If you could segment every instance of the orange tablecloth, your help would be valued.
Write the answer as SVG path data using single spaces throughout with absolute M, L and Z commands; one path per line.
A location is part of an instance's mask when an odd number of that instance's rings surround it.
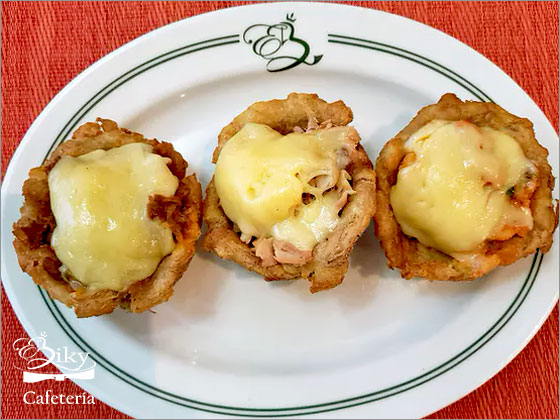
M 45 2 L 3 2 L 1 13 L 1 138 L 2 177 L 13 153 L 29 126 L 55 94 L 80 72 L 101 57 L 127 42 L 157 27 L 193 15 L 242 3 L 226 2 L 92 2 L 87 3 Z M 473 47 L 506 71 L 538 103 L 558 132 L 559 70 L 558 52 L 559 34 L 559 9 L 556 2 L 351 2 L 349 3 L 384 10 L 423 22 L 447 33 Z M 463 399 L 431 416 L 435 418 L 558 418 L 558 365 L 558 306 L 552 315 L 522 353 L 493 379 Z M 80 394 L 81 390 L 70 381 L 26 385 L 22 383 L 20 373 L 13 368 L 15 353 L 10 349 L 14 339 L 26 336 L 7 299 L 2 292 L 1 308 L 2 336 L 1 382 L 2 386 L 1 414 L 4 418 L 127 418 L 123 414 L 97 401 L 95 405 L 25 405 L 21 398 L 29 388 L 40 392 L 50 388 L 56 393 Z

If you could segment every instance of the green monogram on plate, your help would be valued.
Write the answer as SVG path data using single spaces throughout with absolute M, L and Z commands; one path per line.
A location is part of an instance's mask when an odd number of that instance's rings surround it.
M 295 37 L 295 29 L 293 24 L 296 20 L 293 13 L 286 14 L 286 21 L 271 25 L 261 24 L 256 24 L 249 27 L 243 32 L 243 39 L 246 44 L 252 45 L 253 52 L 267 61 L 266 68 L 268 72 L 277 72 L 287 70 L 295 67 L 303 63 L 307 65 L 315 65 L 322 59 L 323 55 L 315 55 L 308 60 L 310 53 L 310 47 L 308 43 L 301 39 Z

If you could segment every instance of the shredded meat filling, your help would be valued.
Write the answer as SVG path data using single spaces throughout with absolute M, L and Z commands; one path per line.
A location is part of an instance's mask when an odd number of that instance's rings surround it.
M 340 213 L 348 201 L 349 196 L 355 193 L 350 183 L 351 177 L 345 169 L 353 159 L 357 142 L 346 139 L 341 148 L 337 151 L 336 160 L 338 170 L 333 174 L 320 174 L 313 177 L 308 183 L 315 191 L 311 194 L 305 193 L 301 200 L 305 206 L 313 200 L 313 194 L 321 194 L 333 188 L 341 194 L 335 204 L 336 211 Z M 260 258 L 264 267 L 268 267 L 280 263 L 284 264 L 303 265 L 312 260 L 312 250 L 301 250 L 289 242 L 270 238 L 258 238 L 251 243 L 253 237 L 240 231 L 240 239 L 245 243 L 252 245 L 252 249 L 256 256 Z M 310 117 L 306 131 L 299 127 L 294 127 L 294 132 L 299 133 L 310 132 L 319 129 L 327 129 L 332 127 L 332 123 L 327 121 L 319 125 L 315 119 Z
M 276 264 L 278 262 L 274 257 L 273 247 L 272 242 L 272 238 L 262 238 L 254 241 L 253 243 L 256 256 L 260 258 L 264 267 L 268 267 Z
M 303 265 L 312 260 L 312 250 L 301 250 L 297 248 L 289 242 L 275 239 L 272 242 L 274 253 L 274 258 L 280 263 L 290 264 L 297 265 Z
M 166 197 L 158 194 L 149 197 L 149 201 L 147 205 L 147 215 L 152 219 L 161 221 L 167 224 L 176 238 L 182 239 L 182 232 L 186 232 L 192 224 L 192 216 L 191 214 L 194 210 L 193 205 L 198 207 L 199 203 L 194 203 L 192 197 L 189 193 L 191 187 L 187 178 L 182 178 L 174 196 L 170 197 Z
M 193 174 L 185 178 L 187 164 L 169 143 L 146 139 L 140 134 L 121 128 L 111 120 L 97 119 L 97 121 L 84 124 L 75 131 L 71 139 L 59 145 L 43 165 L 32 169 L 23 186 L 24 205 L 21 209 L 21 218 L 13 225 L 14 245 L 22 270 L 31 275 L 34 281 L 48 291 L 50 296 L 73 308 L 78 317 L 87 317 L 112 312 L 117 305 L 133 312 L 141 312 L 169 299 L 173 291 L 173 285 L 181 277 L 194 253 L 194 244 L 200 234 L 201 192 L 200 185 Z M 50 205 L 48 174 L 62 156 L 79 156 L 97 149 L 106 150 L 134 142 L 141 142 L 151 145 L 155 153 L 170 159 L 168 166 L 170 170 L 181 181 L 174 197 L 154 196 L 150 198 L 147 209 L 149 217 L 164 221 L 174 234 L 176 245 L 172 253 L 164 258 L 152 276 L 135 283 L 127 289 L 119 292 L 110 290 L 91 290 L 81 284 L 61 263 L 50 244 L 51 236 L 56 224 Z

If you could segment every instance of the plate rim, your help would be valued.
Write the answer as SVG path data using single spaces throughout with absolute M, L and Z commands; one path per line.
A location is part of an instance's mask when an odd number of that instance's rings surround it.
M 101 58 L 83 71 L 70 82 L 51 100 L 34 121 L 26 133 L 24 137 L 13 154 L 7 167 L 4 181 L 9 180 L 8 175 L 15 170 L 12 167 L 12 162 L 15 161 L 22 149 L 22 145 L 36 124 L 38 125 L 48 110 L 55 106 L 62 94 L 71 89 L 76 84 L 91 72 L 95 71 L 98 66 L 102 65 L 104 61 L 109 59 L 113 56 L 122 52 L 127 49 L 132 47 L 138 42 L 145 37 L 153 35 L 153 32 L 160 31 L 174 25 L 183 23 L 201 17 L 206 17 L 206 15 L 214 15 L 228 12 L 232 9 L 244 8 L 269 7 L 266 3 L 264 4 L 242 5 L 204 13 L 182 19 L 163 26 L 146 33 L 136 39 L 132 40 Z M 451 38 L 455 42 L 460 43 L 470 49 L 496 67 L 496 65 L 467 45 L 449 35 L 430 26 L 406 17 L 374 9 L 360 7 L 361 9 L 368 10 L 368 12 L 386 14 L 410 21 L 424 26 L 433 31 L 437 31 L 441 35 Z M 558 294 L 556 292 L 556 299 L 547 311 L 543 316 L 539 324 L 534 330 L 532 334 L 525 341 L 525 343 L 519 345 L 515 353 L 511 356 L 510 360 L 522 350 L 538 330 L 542 324 L 550 314 L 557 300 Z M 321 6 L 336 7 L 342 7 L 355 9 L 357 6 L 338 4 L 320 3 Z M 20 313 L 23 310 L 17 311 L 13 304 L 11 305 L 21 323 L 29 335 L 29 329 L 25 326 Z M 2 282 L 5 288 L 7 296 L 12 303 L 12 297 L 8 291 L 9 287 L 7 287 L 3 277 Z M 500 72 L 507 77 L 518 86 L 516 82 L 511 79 L 508 74 L 502 71 Z M 2 186 L 2 196 L 6 195 L 5 194 L 4 182 Z M 536 253 L 533 262 L 533 266 L 538 258 L 538 253 Z M 283 4 L 289 7 L 295 3 L 288 2 Z M 549 124 L 550 122 L 544 113 L 540 110 Z M 333 410 L 343 409 L 348 407 L 333 408 Z M 73 339 L 67 333 L 63 330 L 68 338 Z M 489 376 L 494 376 L 501 368 Z M 526 96 L 532 101 L 532 99 L 525 91 Z M 538 266 L 542 262 L 542 253 Z M 291 413 L 287 415 L 298 415 L 298 413 Z M 533 280 L 537 278 L 538 269 Z M 527 280 L 530 276 L 531 270 L 527 276 Z M 260 411 L 266 411 L 266 409 L 257 409 Z M 312 413 L 305 413 L 301 415 L 314 414 Z M 523 292 L 523 286 L 522 288 L 519 293 Z M 42 290 L 40 295 L 44 296 Z M 299 409 L 302 407 L 297 407 L 293 409 Z M 4 262 L 1 267 L 4 269 Z M 475 388 L 467 392 L 472 392 Z M 222 415 L 227 413 L 218 413 Z M 299 2 L 294 4 L 300 5 Z M 523 303 L 521 301 L 520 308 Z M 285 409 L 277 409 L 280 411 Z M 329 405 L 335 403 L 328 403 Z M 317 404 L 320 406 L 324 404 Z M 366 404 L 367 402 L 361 403 Z
M 83 351 L 87 351 L 97 363 L 114 376 L 126 382 L 139 390 L 162 400 L 189 408 L 219 414 L 249 417 L 286 417 L 294 415 L 308 415 L 340 410 L 370 403 L 402 393 L 422 385 L 445 373 L 472 356 L 489 342 L 505 327 L 523 304 L 530 292 L 539 272 L 540 267 L 545 255 L 537 251 L 533 256 L 531 266 L 521 287 L 514 299 L 495 323 L 490 326 L 484 333 L 471 344 L 451 358 L 426 372 L 411 379 L 389 387 L 362 395 L 329 402 L 299 406 L 276 408 L 230 406 L 204 402 L 180 396 L 145 383 L 127 372 L 117 367 L 95 350 L 80 336 L 68 322 L 66 317 L 60 312 L 58 303 L 52 299 L 37 285 L 37 289 L 52 315 L 61 328 L 74 344 Z M 152 393 L 124 379 L 118 374 L 109 369 L 106 364 L 118 371 L 122 374 L 154 391 L 158 391 L 171 398 L 176 398 L 187 403 L 197 404 L 207 408 L 194 407 L 184 403 L 179 403 Z M 401 390 L 396 390 L 394 393 L 355 403 L 355 401 L 372 397 L 412 383 L 441 369 L 446 368 L 431 377 L 416 384 Z M 454 362 L 472 349 L 476 347 L 480 341 L 485 341 L 479 347 L 457 362 L 448 367 L 447 365 Z M 243 412 L 239 414 L 235 413 L 212 411 L 218 409 Z M 301 413 L 296 411 L 321 408 L 322 409 Z M 252 415 L 245 412 L 253 413 L 261 412 L 266 414 Z M 353 403 L 337 407 L 330 407 L 347 403 Z M 78 343 L 73 336 L 74 334 L 82 344 Z M 276 415 L 277 411 L 283 413 Z M 501 321 L 506 318 L 505 323 Z M 61 320 L 66 325 L 62 325 Z
M 457 363 L 461 363 L 473 355 L 484 345 L 477 347 L 479 342 L 486 340 L 488 334 L 498 328 L 492 335 L 496 334 L 505 326 L 523 303 L 524 298 L 517 304 L 520 297 L 524 292 L 529 293 L 538 274 L 542 257 L 538 263 L 540 253 L 536 252 L 533 258 L 532 264 L 518 293 L 504 313 L 478 338 L 459 353 L 422 374 L 386 388 L 351 397 L 338 400 L 307 405 L 282 407 L 280 408 L 232 406 L 212 403 L 189 398 L 166 391 L 139 379 L 132 374 L 116 366 L 101 353 L 95 350 L 72 326 L 44 290 L 37 286 L 42 298 L 54 318 L 70 339 L 82 350 L 91 354 L 96 362 L 113 375 L 142 391 L 161 399 L 180 405 L 187 403 L 194 403 L 211 410 L 219 409 L 248 412 L 265 412 L 269 413 L 290 412 L 313 409 L 321 409 L 321 411 L 312 411 L 305 414 L 316 414 L 326 410 L 343 409 L 357 404 L 346 405 L 342 407 L 334 408 L 332 406 L 354 402 L 393 390 L 395 392 L 381 398 L 392 396 L 427 382 L 453 368 L 448 366 L 466 353 L 469 354 Z M 229 35 L 190 44 L 163 54 L 146 61 L 123 73 L 106 84 L 77 111 L 63 127 L 46 153 L 43 162 L 56 146 L 66 139 L 86 113 L 114 89 L 125 84 L 133 77 L 184 54 L 175 54 L 180 50 L 187 49 L 186 55 L 190 53 L 189 47 L 198 47 L 193 52 L 206 48 L 237 43 L 240 41 L 232 39 L 239 35 Z M 332 34 L 328 34 L 330 43 L 366 48 L 396 55 L 404 59 L 408 59 L 425 66 L 458 84 L 482 100 L 493 101 L 484 91 L 464 77 L 434 60 L 429 59 L 419 54 L 388 44 L 383 44 L 360 38 Z M 420 58 L 446 70 L 462 80 L 460 81 L 440 70 L 419 61 Z M 444 369 L 439 373 L 414 385 L 409 385 L 440 370 Z M 381 397 L 358 403 L 361 405 L 375 401 Z M 218 40 L 224 42 L 201 46 Z M 174 398 L 180 401 L 168 401 L 166 397 Z M 110 88 L 107 93 L 97 98 L 102 92 Z M 398 51 L 389 51 L 380 47 L 391 48 Z M 403 390 L 397 390 L 405 385 L 410 387 Z M 471 86 L 475 91 L 465 86 L 463 82 Z M 415 57 L 406 56 L 401 53 L 408 53 Z M 508 322 L 500 323 L 507 316 Z M 149 392 L 162 393 L 165 397 Z M 515 309 L 510 315 L 509 312 L 515 305 Z M 162 58 L 161 64 L 156 62 Z M 535 263 L 537 268 L 533 273 Z M 131 381 L 123 379 L 122 375 Z M 477 346 L 473 352 L 469 351 Z

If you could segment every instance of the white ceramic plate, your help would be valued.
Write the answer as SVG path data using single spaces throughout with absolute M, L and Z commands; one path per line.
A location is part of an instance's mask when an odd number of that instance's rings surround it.
M 332 4 L 278 3 L 234 8 L 195 17 L 163 27 L 128 44 L 93 65 L 63 89 L 35 121 L 13 157 L 2 187 L 2 277 L 6 292 L 22 324 L 32 337 L 46 330 L 50 347 L 64 346 L 88 352 L 97 363 L 95 380 L 76 380 L 81 387 L 112 406 L 134 417 L 276 416 L 367 417 L 421 417 L 459 399 L 495 374 L 526 345 L 550 312 L 558 296 L 558 233 L 553 250 L 545 256 L 538 253 L 473 282 L 452 283 L 402 279 L 386 267 L 384 256 L 370 226 L 353 250 L 350 269 L 341 287 L 311 296 L 306 280 L 268 283 L 236 265 L 201 251 L 196 254 L 184 278 L 177 284 L 173 298 L 152 312 L 138 315 L 118 311 L 108 316 L 78 320 L 70 309 L 48 299 L 18 267 L 12 246 L 11 225 L 19 216 L 21 186 L 30 168 L 41 164 L 46 155 L 80 124 L 101 115 L 150 137 L 172 141 L 205 185 L 212 175 L 211 156 L 219 130 L 254 101 L 284 97 L 292 91 L 315 92 L 328 101 L 342 99 L 354 110 L 355 124 L 373 161 L 381 148 L 421 107 L 436 101 L 444 92 L 453 92 L 463 99 L 493 100 L 515 114 L 532 119 L 538 140 L 549 149 L 554 173 L 558 175 L 558 136 L 534 102 L 501 70 L 464 44 L 427 26 L 387 13 Z

